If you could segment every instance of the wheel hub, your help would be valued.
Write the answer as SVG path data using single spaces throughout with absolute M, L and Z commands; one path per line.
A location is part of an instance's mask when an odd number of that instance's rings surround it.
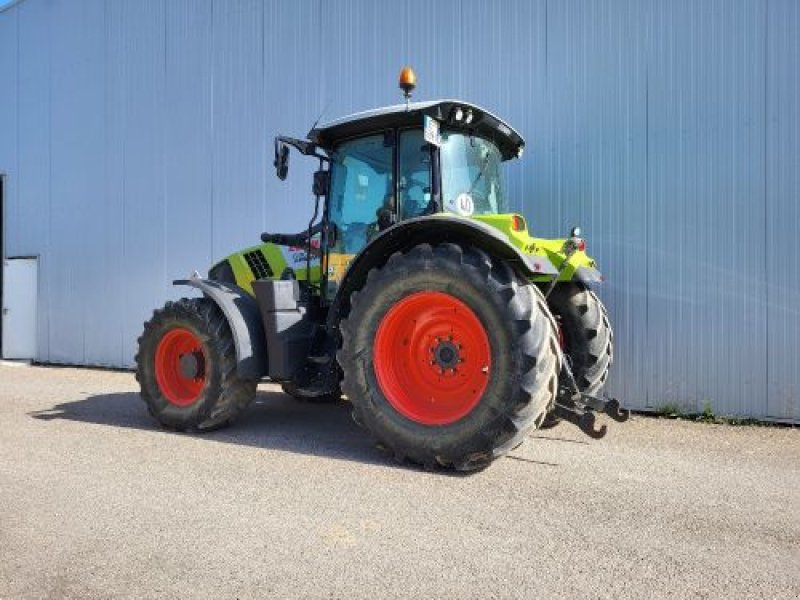
M 206 383 L 206 359 L 201 340 L 193 331 L 183 327 L 176 327 L 166 332 L 161 339 L 157 347 L 154 359 L 156 380 L 163 396 L 170 404 L 179 407 L 186 407 L 195 403 L 201 396 Z
M 200 351 L 194 350 L 196 351 L 181 354 L 179 360 L 179 370 L 181 375 L 186 379 L 196 379 L 204 377 L 205 365 L 205 361 L 203 353 Z
M 400 300 L 387 311 L 377 329 L 373 351 L 373 366 L 381 391 L 393 408 L 410 420 L 426 425 L 446 425 L 455 422 L 469 414 L 479 403 L 488 385 L 492 356 L 487 332 L 479 318 L 472 309 L 458 298 L 444 292 L 424 291 L 410 294 Z
M 434 363 L 442 370 L 454 370 L 461 361 L 459 350 L 459 346 L 453 342 L 452 338 L 447 340 L 437 340 L 437 344 L 431 348 L 434 358 Z

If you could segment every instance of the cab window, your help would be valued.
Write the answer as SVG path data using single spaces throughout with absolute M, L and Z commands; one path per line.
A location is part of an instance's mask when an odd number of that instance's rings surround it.
M 332 155 L 332 185 L 330 203 L 330 219 L 336 226 L 336 235 L 331 252 L 351 255 L 359 252 L 377 232 L 378 213 L 384 208 L 393 208 L 393 147 L 385 143 L 385 135 L 379 134 L 342 143 Z
M 442 143 L 440 148 L 442 181 L 443 205 L 445 211 L 466 216 L 492 214 L 500 214 L 508 212 L 508 202 L 503 189 L 501 168 L 502 156 L 496 145 L 490 141 L 479 137 L 456 132 L 444 131 L 442 135 Z

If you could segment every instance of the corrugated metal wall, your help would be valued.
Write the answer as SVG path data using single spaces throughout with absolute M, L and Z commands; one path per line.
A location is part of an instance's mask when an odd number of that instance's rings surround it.
M 42 361 L 130 366 L 141 324 L 153 308 L 178 293 L 167 282 L 257 239 L 261 231 L 299 228 L 310 215 L 309 165 L 295 159 L 289 183 L 280 183 L 270 171 L 271 138 L 278 132 L 302 136 L 324 108 L 327 118 L 398 101 L 395 79 L 400 64 L 413 63 L 421 80 L 417 98 L 462 97 L 487 107 L 510 120 L 529 141 L 525 159 L 509 167 L 512 195 L 539 235 L 558 235 L 580 222 L 610 282 L 602 290 L 617 329 L 617 360 L 610 387 L 633 407 L 654 408 L 670 403 L 697 411 L 708 401 L 717 413 L 800 420 L 800 251 L 795 240 L 800 224 L 800 3 L 790 0 L 423 1 L 101 0 L 26 0 L 0 14 L 0 168 L 7 176 L 7 254 L 41 254 L 40 348 Z

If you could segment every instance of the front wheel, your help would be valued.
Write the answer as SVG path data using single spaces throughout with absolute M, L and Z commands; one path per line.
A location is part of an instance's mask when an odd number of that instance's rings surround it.
M 438 465 L 459 470 L 478 470 L 522 442 L 525 434 L 540 423 L 555 399 L 559 364 L 555 326 L 539 290 L 518 277 L 506 263 L 492 260 L 479 249 L 443 244 L 435 247 L 419 245 L 406 254 L 395 253 L 383 267 L 371 271 L 364 288 L 351 297 L 351 312 L 341 325 L 343 345 L 337 356 L 343 371 L 342 389 L 353 404 L 355 420 L 371 432 L 379 444 L 396 456 L 429 467 Z
M 169 302 L 161 309 L 155 311 L 152 318 L 145 324 L 143 333 L 139 340 L 139 350 L 136 356 L 136 378 L 141 388 L 141 395 L 151 415 L 165 427 L 181 431 L 205 431 L 222 427 L 233 421 L 255 398 L 257 382 L 240 378 L 237 373 L 233 337 L 226 319 L 218 307 L 209 299 L 183 299 L 175 302 Z

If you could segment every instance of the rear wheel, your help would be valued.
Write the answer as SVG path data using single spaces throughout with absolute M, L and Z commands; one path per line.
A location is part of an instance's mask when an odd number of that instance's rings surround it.
M 384 267 L 372 270 L 363 289 L 351 297 L 351 312 L 341 325 L 343 344 L 337 357 L 344 374 L 342 389 L 354 406 L 354 418 L 374 435 L 378 443 L 397 457 L 430 467 L 437 465 L 460 470 L 478 470 L 523 441 L 524 434 L 539 424 L 554 401 L 559 367 L 554 323 L 539 290 L 521 279 L 503 262 L 494 262 L 480 250 L 445 244 L 434 247 L 421 244 L 406 254 L 394 254 Z
M 613 358 L 613 333 L 605 307 L 595 293 L 582 284 L 571 282 L 556 285 L 547 300 L 549 306 L 558 323 L 561 343 L 565 354 L 570 363 L 579 390 L 590 395 L 596 395 L 600 393 L 607 380 Z M 549 413 L 541 428 L 555 427 L 561 420 Z
M 165 427 L 182 431 L 205 431 L 225 426 L 236 418 L 255 397 L 257 381 L 240 379 L 236 370 L 236 357 L 232 334 L 224 316 L 213 301 L 203 298 L 169 302 L 161 309 L 155 311 L 151 320 L 145 323 L 143 335 L 139 338 L 139 350 L 136 356 L 137 369 L 136 376 L 141 388 L 141 395 L 152 415 Z

